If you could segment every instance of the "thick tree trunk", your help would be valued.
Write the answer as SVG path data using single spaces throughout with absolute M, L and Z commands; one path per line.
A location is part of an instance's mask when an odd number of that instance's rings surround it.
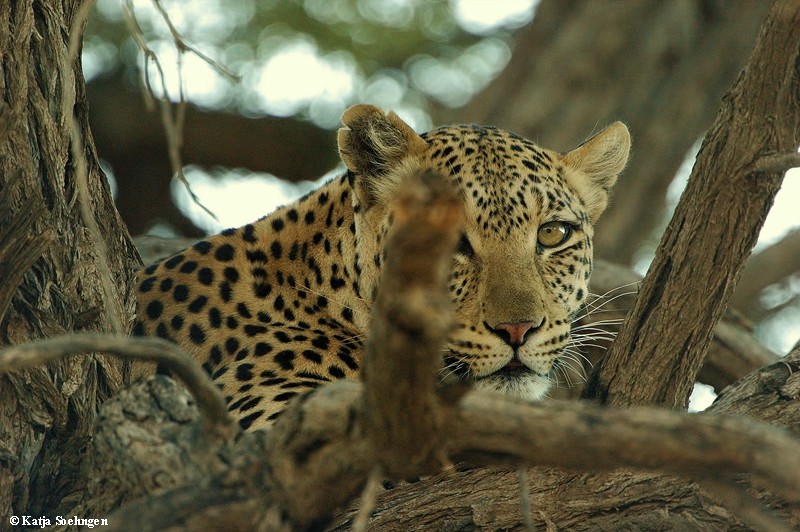
M 0 137 L 0 260 L 3 275 L 0 295 L 0 345 L 16 344 L 70 331 L 111 331 L 114 321 L 126 329 L 133 313 L 132 270 L 139 258 L 117 213 L 97 161 L 89 128 L 80 59 L 69 57 L 69 39 L 80 1 L 56 2 L 0 2 L 0 95 L 0 118 L 3 133 Z M 100 402 L 114 393 L 124 381 L 123 364 L 98 356 L 83 356 L 23 372 L 0 375 L 0 521 L 5 528 L 10 515 L 37 515 L 70 494 L 75 468 L 92 430 Z M 94 220 L 105 239 L 105 246 L 99 247 L 96 234 L 81 216 L 81 201 L 89 201 Z M 73 112 L 82 141 L 77 147 L 80 162 L 71 148 L 69 127 Z M 85 160 L 89 198 L 83 198 L 76 171 Z M 103 291 L 116 286 L 110 300 Z

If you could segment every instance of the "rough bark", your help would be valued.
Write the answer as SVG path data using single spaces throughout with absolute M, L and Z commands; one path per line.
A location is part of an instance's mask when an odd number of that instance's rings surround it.
M 79 1 L 56 2 L 0 2 L 0 121 L 3 133 L 0 137 L 0 258 L 3 286 L 0 292 L 0 345 L 9 345 L 71 331 L 110 331 L 113 321 L 127 325 L 133 313 L 132 268 L 139 258 L 117 213 L 97 161 L 88 124 L 84 84 L 79 59 L 69 60 L 69 40 Z M 83 448 L 91 434 L 99 404 L 117 390 L 124 381 L 123 363 L 91 355 L 57 362 L 46 367 L 0 376 L 0 521 L 5 526 L 10 515 L 33 514 L 54 506 L 73 489 L 72 478 Z M 103 249 L 81 215 L 77 169 L 85 160 L 88 196 L 100 232 L 107 238 Z M 71 150 L 69 127 L 73 115 L 83 142 Z M 111 300 L 104 297 L 103 286 L 118 287 Z
M 100 157 L 109 162 L 118 184 L 117 202 L 120 213 L 133 234 L 142 234 L 158 219 L 169 223 L 182 234 L 197 236 L 203 234 L 173 205 L 170 186 L 172 175 L 163 124 L 158 109 L 148 111 L 141 94 L 125 82 L 121 75 L 94 80 L 88 87 L 91 124 Z M 207 167 L 245 168 L 251 171 L 270 173 L 288 181 L 316 180 L 337 164 L 335 135 L 310 123 L 288 118 L 269 117 L 253 118 L 226 112 L 211 112 L 190 104 L 187 108 L 182 153 L 184 163 Z
M 635 147 L 630 164 L 615 189 L 615 200 L 599 222 L 594 243 L 599 257 L 629 265 L 636 249 L 660 222 L 667 189 L 687 153 L 713 121 L 719 99 L 742 69 L 770 3 L 757 0 L 733 3 L 723 0 L 691 1 L 625 0 L 612 3 L 553 0 L 542 0 L 532 24 L 520 32 L 515 41 L 511 61 L 496 81 L 452 117 L 460 120 L 498 124 L 552 148 L 566 150 L 584 141 L 592 129 L 621 119 L 629 126 Z
M 713 330 L 723 313 L 788 167 L 774 168 L 769 157 L 795 153 L 800 142 L 800 74 L 796 67 L 800 58 L 800 5 L 791 1 L 776 1 L 762 28 L 753 53 L 743 73 L 725 97 L 715 123 L 704 140 L 685 191 L 661 242 L 632 312 L 584 395 L 612 405 L 650 404 L 685 409 L 694 382 L 712 338 Z

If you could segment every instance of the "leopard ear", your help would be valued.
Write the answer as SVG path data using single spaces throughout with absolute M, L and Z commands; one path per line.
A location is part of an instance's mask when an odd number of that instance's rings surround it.
M 611 189 L 627 163 L 629 157 L 631 142 L 629 131 L 623 123 L 615 122 L 563 156 L 562 161 L 566 168 L 565 176 L 568 182 L 576 191 L 586 205 L 588 214 L 592 222 L 596 222 L 608 204 Z
M 404 178 L 417 172 L 424 154 L 428 147 L 426 142 L 393 112 L 387 113 L 372 105 L 355 105 L 346 110 L 342 117 L 343 127 L 338 130 L 338 143 L 340 156 L 349 170 L 353 187 L 362 203 L 368 208 L 376 203 L 387 202 L 398 189 Z

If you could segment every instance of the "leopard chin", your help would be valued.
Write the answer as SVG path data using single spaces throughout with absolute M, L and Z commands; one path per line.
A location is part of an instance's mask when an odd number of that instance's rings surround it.
M 542 375 L 523 366 L 511 368 L 506 367 L 490 375 L 475 379 L 473 386 L 477 389 L 491 391 L 506 396 L 528 401 L 534 401 L 542 399 L 546 396 L 551 387 L 551 380 L 548 375 Z

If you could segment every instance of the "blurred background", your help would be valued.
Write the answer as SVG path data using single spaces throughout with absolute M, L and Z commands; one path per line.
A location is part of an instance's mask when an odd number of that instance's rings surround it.
M 83 55 L 93 133 L 120 211 L 133 235 L 198 237 L 252 221 L 313 188 L 337 172 L 336 131 L 341 113 L 353 103 L 370 103 L 393 110 L 420 132 L 453 121 L 492 124 L 514 131 L 550 149 L 566 151 L 614 120 L 627 122 L 633 137 L 633 160 L 615 189 L 615 200 L 597 227 L 596 255 L 644 274 L 686 181 L 704 133 L 714 120 L 721 98 L 745 64 L 770 3 L 759 0 L 588 0 L 99 0 L 89 20 Z M 762 344 L 782 355 L 800 338 L 800 170 L 789 172 L 732 304 L 739 320 L 753 327 Z M 187 101 L 181 159 L 182 171 L 204 210 L 172 172 L 160 106 L 145 105 L 142 71 L 156 96 Z

